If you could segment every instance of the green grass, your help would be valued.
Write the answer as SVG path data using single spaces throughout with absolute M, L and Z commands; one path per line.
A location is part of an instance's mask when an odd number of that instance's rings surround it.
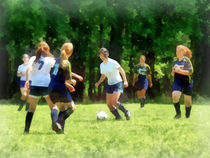
M 23 135 L 25 116 L 26 112 L 22 109 L 21 113 L 17 111 L 17 106 L 10 106 L 8 105 L 0 106 L 0 158 L 32 158 L 36 157 L 39 158 L 62 158 L 73 158 L 78 157 L 91 158 L 95 157 L 98 158 L 102 157 L 111 158 L 210 158 L 210 106 L 201 105 L 203 106 L 194 105 L 192 111 L 192 116 L 189 120 L 184 118 L 184 108 L 182 105 L 182 118 L 178 120 L 173 120 L 174 112 L 173 105 L 147 104 L 144 109 L 140 109 L 138 104 L 125 104 L 130 110 L 132 115 L 131 120 L 127 121 L 124 119 L 120 121 L 115 121 L 105 104 L 93 104 L 89 105 L 78 105 L 74 114 L 66 121 L 65 134 L 61 135 L 56 135 L 51 129 L 50 109 L 46 106 L 38 106 L 35 114 L 33 120 L 29 135 Z M 102 110 L 108 114 L 108 120 L 104 121 L 96 121 L 96 113 Z

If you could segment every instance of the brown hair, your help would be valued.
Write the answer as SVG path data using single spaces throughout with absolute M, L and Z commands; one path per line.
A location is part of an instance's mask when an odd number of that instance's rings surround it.
M 39 60 L 41 56 L 48 57 L 54 57 L 50 52 L 50 48 L 48 44 L 45 42 L 43 41 L 39 43 L 35 53 L 36 54 L 36 58 L 34 62 L 35 62 L 35 63 L 39 61 L 37 60 Z
M 190 60 L 192 57 L 192 51 L 187 47 L 183 45 L 179 45 L 176 47 L 180 47 L 184 52 L 184 56 L 188 57 Z
M 68 66 L 69 62 L 68 59 L 71 54 L 73 50 L 73 44 L 71 43 L 64 43 L 61 48 L 60 51 L 60 58 L 61 56 L 60 64 L 63 69 L 65 67 Z
M 102 48 L 99 50 L 99 54 L 104 54 L 102 55 L 106 58 L 108 58 L 109 54 L 109 52 L 106 48 Z
M 25 53 L 25 54 L 22 55 L 22 57 L 23 59 L 25 55 L 26 56 L 29 58 L 31 57 L 29 55 Z

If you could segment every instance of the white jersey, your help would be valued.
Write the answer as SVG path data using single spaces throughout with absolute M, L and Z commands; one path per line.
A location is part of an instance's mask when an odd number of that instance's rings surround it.
M 29 65 L 30 64 L 24 65 L 26 64 L 22 64 L 18 66 L 17 74 L 18 73 L 20 73 L 24 75 L 25 76 L 21 76 L 20 79 L 21 81 L 25 81 L 26 79 L 26 71 Z
M 34 63 L 36 57 L 34 56 L 30 58 L 29 63 L 32 67 L 32 71 L 30 75 L 30 79 L 32 83 L 30 84 L 33 86 L 44 87 L 48 87 L 51 79 L 50 76 L 50 71 L 52 67 L 53 67 L 55 63 L 55 59 L 51 57 L 43 57 L 42 55 L 38 61 L 39 62 Z
M 100 65 L 100 73 L 103 74 L 107 77 L 108 81 L 108 85 L 113 85 L 117 83 L 122 81 L 122 79 L 119 72 L 118 68 L 121 67 L 119 63 L 116 61 L 112 59 L 108 58 L 108 61 L 105 65 L 103 61 Z

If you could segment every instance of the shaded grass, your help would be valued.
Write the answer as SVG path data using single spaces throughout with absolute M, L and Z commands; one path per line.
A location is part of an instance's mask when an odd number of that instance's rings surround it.
M 174 158 L 210 158 L 210 114 L 210 106 L 198 106 L 194 105 L 192 112 L 192 116 L 189 120 L 184 118 L 184 107 L 182 107 L 183 117 L 178 120 L 173 120 L 174 110 L 172 106 L 173 105 L 147 104 L 144 109 L 140 109 L 138 104 L 126 104 L 124 105 L 130 109 L 132 116 L 131 120 L 127 121 L 124 119 L 120 121 L 115 121 L 105 104 L 94 104 L 90 105 L 78 105 L 74 114 L 67 120 L 64 135 L 56 135 L 51 129 L 50 109 L 46 106 L 38 106 L 37 110 L 34 116 L 29 135 L 23 135 L 24 123 L 26 111 L 17 112 L 17 106 L 0 106 L 0 118 L 1 122 L 0 127 L 0 157 L 4 158 L 12 157 L 16 158 L 35 157 L 98 157 L 103 157 L 116 158 L 120 157 L 139 158 Z M 96 114 L 100 111 L 105 111 L 108 115 L 108 120 L 104 121 L 96 121 Z

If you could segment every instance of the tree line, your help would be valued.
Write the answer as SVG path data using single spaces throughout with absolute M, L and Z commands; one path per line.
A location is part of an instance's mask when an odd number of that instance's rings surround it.
M 192 62 L 194 67 L 194 72 L 193 76 L 194 82 L 194 95 L 210 95 L 210 86 L 208 83 L 210 80 L 210 72 L 208 63 L 210 59 L 210 29 L 209 31 L 210 21 L 209 17 L 210 11 L 210 5 L 207 0 L 102 0 L 64 0 L 60 1 L 56 0 L 1 0 L 0 9 L 0 53 L 1 51 L 0 65 L 1 69 L 0 74 L 0 98 L 12 98 L 19 90 L 16 81 L 16 71 L 19 64 L 21 64 L 21 55 L 25 53 L 34 54 L 37 44 L 44 39 L 51 47 L 51 51 L 56 57 L 59 56 L 59 49 L 63 43 L 69 41 L 74 44 L 74 52 L 71 60 L 73 71 L 83 76 L 85 80 L 76 86 L 77 90 L 74 95 L 80 99 L 87 97 L 92 100 L 104 97 L 104 91 L 105 83 L 96 90 L 95 83 L 100 75 L 99 66 L 101 62 L 97 55 L 100 48 L 105 46 L 110 52 L 110 57 L 118 61 L 126 71 L 127 77 L 130 85 L 126 91 L 130 99 L 135 96 L 134 89 L 131 85 L 134 68 L 138 61 L 139 56 L 143 54 L 147 59 L 146 61 L 152 69 L 153 87 L 149 92 L 151 97 L 171 94 L 171 88 L 172 78 L 170 74 L 176 47 L 179 43 L 189 47 L 193 52 Z

